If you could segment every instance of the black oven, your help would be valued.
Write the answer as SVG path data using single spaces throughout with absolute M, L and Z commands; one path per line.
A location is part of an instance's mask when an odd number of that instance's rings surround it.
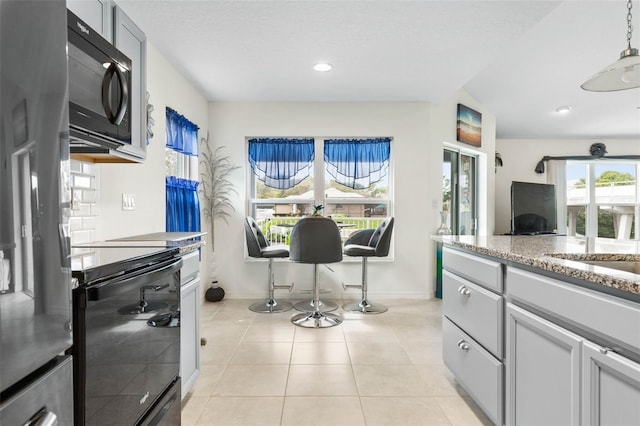
M 98 152 L 107 149 L 116 149 L 124 144 L 131 144 L 131 76 L 132 64 L 131 60 L 69 10 L 67 12 L 69 91 L 69 116 L 71 140 L 71 153 L 83 147 L 82 152 L 88 152 L 92 147 Z
M 180 354 L 180 270 L 183 261 L 177 256 L 178 249 L 154 248 L 112 248 L 72 248 L 73 277 L 79 281 L 73 292 L 74 321 L 73 332 L 74 385 L 75 425 L 135 425 L 180 424 L 180 380 L 179 376 Z

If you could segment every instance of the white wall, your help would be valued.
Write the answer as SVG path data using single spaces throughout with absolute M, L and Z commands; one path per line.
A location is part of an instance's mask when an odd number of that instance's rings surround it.
M 434 143 L 431 148 L 430 158 L 436 157 L 437 161 L 433 160 L 433 166 L 430 170 L 430 178 L 441 182 L 443 172 L 442 163 L 442 152 L 445 144 L 450 147 L 455 147 L 478 155 L 478 172 L 479 176 L 478 189 L 478 235 L 492 235 L 494 230 L 494 193 L 495 175 L 493 166 L 496 142 L 496 117 L 488 111 L 475 99 L 464 90 L 460 90 L 448 100 L 434 107 L 432 117 L 431 138 Z M 462 104 L 475 110 L 482 114 L 482 124 L 481 147 L 477 147 L 457 142 L 456 133 L 457 103 Z M 442 195 L 440 191 L 437 199 L 432 200 L 433 205 L 438 205 L 438 212 L 442 207 Z M 435 220 L 439 223 L 439 215 Z M 438 213 L 433 213 L 434 218 Z
M 227 224 L 222 221 L 216 222 L 215 248 L 216 276 L 229 298 L 260 298 L 266 294 L 266 262 L 245 259 L 243 220 L 248 211 L 245 182 L 247 178 L 245 138 L 259 136 L 333 136 L 338 137 L 393 136 L 392 150 L 394 177 L 393 211 L 396 221 L 394 231 L 395 254 L 393 260 L 369 262 L 369 288 L 372 299 L 395 297 L 431 298 L 435 289 L 435 246 L 429 237 L 439 225 L 438 211 L 441 207 L 442 141 L 455 141 L 456 103 L 460 101 L 482 112 L 481 106 L 461 92 L 451 101 L 436 108 L 426 103 L 211 103 L 209 124 L 212 142 L 217 146 L 225 146 L 234 163 L 243 167 L 233 175 L 233 182 L 240 195 L 234 203 L 236 211 Z M 332 265 L 333 272 L 321 267 L 321 287 L 333 290 L 331 297 L 355 298 L 359 294 L 352 292 L 344 293 L 339 283 L 359 283 L 361 270 L 359 260 L 346 258 L 342 263 Z M 278 261 L 275 271 L 277 282 L 296 282 L 293 297 L 302 297 L 295 290 L 311 288 L 312 266 Z M 495 129 L 495 120 L 488 114 L 483 116 L 483 149 L 493 153 Z M 438 113 L 437 124 L 432 115 L 434 110 Z
M 625 155 L 640 155 L 640 140 L 563 140 L 496 140 L 496 150 L 502 155 L 504 166 L 497 169 L 495 187 L 495 201 L 496 233 L 510 232 L 510 189 L 512 181 L 547 183 L 547 173 L 539 174 L 534 171 L 537 163 L 544 156 L 589 155 L 589 148 L 592 144 L 597 142 L 606 144 L 607 149 L 606 156 Z
M 110 239 L 141 234 L 165 231 L 165 144 L 166 140 L 165 123 L 165 107 L 169 106 L 195 123 L 200 127 L 199 136 L 205 138 L 208 127 L 208 104 L 195 87 L 182 76 L 159 52 L 154 46 L 147 43 L 147 90 L 150 94 L 150 103 L 155 107 L 152 116 L 155 122 L 153 129 L 154 135 L 147 147 L 147 160 L 141 164 L 100 164 L 101 186 L 100 214 L 97 239 Z M 134 211 L 122 211 L 122 193 L 134 194 L 136 206 Z
M 101 184 L 100 214 L 97 239 L 109 239 L 165 230 L 164 148 L 165 140 L 165 106 L 170 106 L 200 126 L 200 138 L 205 137 L 209 129 L 210 142 L 216 146 L 226 146 L 233 163 L 242 167 L 233 174 L 234 185 L 240 194 L 234 204 L 236 211 L 228 224 L 223 221 L 216 222 L 215 265 L 212 260 L 210 236 L 206 237 L 207 245 L 203 252 L 203 291 L 207 289 L 210 278 L 217 278 L 229 298 L 260 298 L 266 294 L 266 265 L 263 261 L 245 260 L 243 222 L 247 210 L 246 195 L 246 136 L 393 137 L 394 198 L 392 202 L 396 225 L 394 231 L 394 257 L 387 260 L 370 262 L 370 294 L 375 298 L 405 297 L 432 298 L 435 288 L 435 246 L 429 238 L 439 224 L 443 143 L 455 143 L 456 106 L 458 101 L 483 113 L 483 143 L 478 152 L 493 161 L 495 137 L 495 118 L 463 90 L 439 106 L 423 103 L 208 103 L 198 91 L 149 43 L 147 63 L 150 103 L 154 105 L 154 136 L 149 145 L 145 164 L 106 164 L 100 166 Z M 358 283 L 361 271 L 359 259 L 348 259 L 344 262 L 333 266 L 334 272 L 321 268 L 322 287 L 333 290 L 332 297 L 357 298 L 356 292 L 343 293 L 341 282 Z M 308 297 L 296 291 L 311 288 L 312 267 L 283 261 L 276 264 L 276 278 L 278 282 L 297 282 L 293 297 Z M 486 189 L 482 190 L 481 210 L 488 212 L 483 229 L 493 229 L 493 167 L 481 179 Z M 122 211 L 121 198 L 124 192 L 135 194 L 136 207 L 135 211 Z M 210 229 L 203 216 L 203 231 Z

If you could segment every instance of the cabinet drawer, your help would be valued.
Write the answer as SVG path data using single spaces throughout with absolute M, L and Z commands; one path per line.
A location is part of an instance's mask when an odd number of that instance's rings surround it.
M 443 268 L 472 281 L 477 284 L 501 293 L 503 289 L 502 276 L 502 264 L 470 254 L 444 247 L 443 252 Z
M 502 358 L 503 348 L 503 335 L 502 331 L 503 325 L 503 306 L 502 297 L 448 271 L 443 271 L 443 314 L 470 335 L 498 358 Z
M 443 354 L 444 362 L 478 405 L 480 405 L 490 419 L 496 424 L 501 425 L 503 421 L 503 400 L 502 396 L 503 370 L 503 365 L 454 324 L 446 318 L 443 318 Z
M 181 271 L 181 286 L 198 276 L 200 263 L 199 259 L 199 251 L 192 251 L 194 252 L 187 253 L 182 256 L 183 264 Z
M 551 278 L 542 276 L 515 268 L 509 267 L 507 271 L 507 289 L 506 294 L 509 300 L 519 301 L 548 315 L 559 319 L 571 326 L 598 336 L 614 346 L 618 346 L 636 353 L 640 353 L 640 306 L 636 303 L 587 289 Z

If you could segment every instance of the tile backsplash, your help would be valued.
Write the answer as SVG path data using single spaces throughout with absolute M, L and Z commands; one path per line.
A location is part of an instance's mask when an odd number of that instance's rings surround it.
M 71 193 L 72 202 L 70 226 L 72 244 L 78 244 L 90 242 L 99 239 L 98 232 L 99 202 L 99 191 L 100 169 L 98 165 L 71 159 Z

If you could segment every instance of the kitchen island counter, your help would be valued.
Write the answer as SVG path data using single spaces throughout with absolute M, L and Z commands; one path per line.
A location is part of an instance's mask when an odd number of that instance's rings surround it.
M 492 257 L 503 263 L 535 268 L 538 272 L 623 298 L 640 301 L 640 274 L 584 263 L 582 261 L 609 261 L 613 260 L 633 262 L 640 262 L 640 242 L 637 241 L 571 237 L 551 235 L 523 236 L 457 236 L 432 236 L 433 239 L 445 245 Z
M 636 267 L 640 259 L 639 242 L 544 235 L 536 236 L 440 236 L 433 239 L 443 244 L 442 300 L 443 360 L 456 379 L 493 422 L 499 425 L 538 424 L 580 425 L 585 424 L 640 424 L 640 306 L 640 272 Z

